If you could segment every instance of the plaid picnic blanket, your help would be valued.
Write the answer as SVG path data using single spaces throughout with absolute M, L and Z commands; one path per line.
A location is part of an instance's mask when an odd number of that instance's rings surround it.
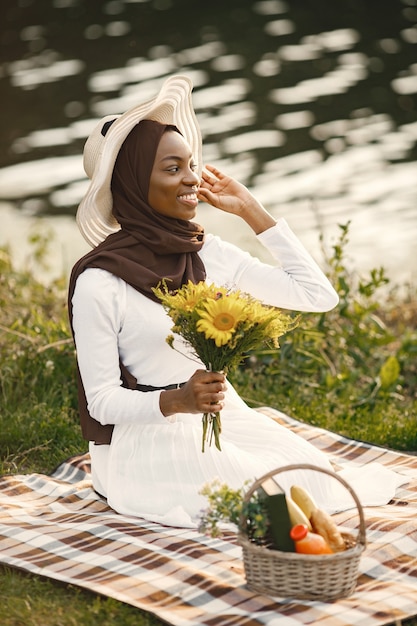
M 341 467 L 378 461 L 404 475 L 408 481 L 400 488 L 395 499 L 386 506 L 365 509 L 368 546 L 361 556 L 357 588 L 350 597 L 329 603 L 267 596 L 252 592 L 246 586 L 241 550 L 232 531 L 220 539 L 209 538 L 193 530 L 170 528 L 115 513 L 91 488 L 88 454 L 68 459 L 50 476 L 36 474 L 6 476 L 0 479 L 0 562 L 37 574 L 83 587 L 143 609 L 174 626 L 297 626 L 314 623 L 323 626 L 335 626 L 396 624 L 417 614 L 417 457 L 347 439 L 321 429 L 303 424 L 269 408 L 262 411 L 316 445 Z M 358 524 L 357 509 L 338 513 L 337 522 L 354 528 Z

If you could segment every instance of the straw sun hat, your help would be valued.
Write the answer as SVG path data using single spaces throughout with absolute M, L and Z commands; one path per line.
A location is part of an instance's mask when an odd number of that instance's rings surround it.
M 191 100 L 192 82 L 187 76 L 177 75 L 169 78 L 164 82 L 159 92 L 154 98 L 134 107 L 122 115 L 108 115 L 99 122 L 86 141 L 84 149 L 84 169 L 91 181 L 87 191 L 78 208 L 76 220 L 82 235 L 91 246 L 95 247 L 110 234 L 119 230 L 120 226 L 112 214 L 111 179 L 117 155 L 124 141 L 134 126 L 144 119 L 154 120 L 166 124 L 175 124 L 190 145 L 200 173 L 202 168 L 202 149 L 201 134 Z

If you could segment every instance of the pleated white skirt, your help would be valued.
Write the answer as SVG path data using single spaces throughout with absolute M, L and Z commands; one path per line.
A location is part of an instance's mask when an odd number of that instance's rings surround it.
M 330 470 L 334 470 L 327 456 L 299 436 L 260 413 L 249 408 L 230 386 L 227 393 L 225 407 L 222 412 L 221 452 L 213 444 L 201 450 L 202 428 L 201 415 L 177 414 L 175 421 L 160 425 L 115 425 L 111 446 L 90 446 L 94 487 L 107 498 L 110 506 L 120 513 L 131 515 L 173 526 L 196 527 L 202 511 L 207 505 L 206 499 L 199 493 L 203 485 L 217 478 L 235 489 L 241 488 L 246 481 L 253 481 L 270 470 L 287 465 L 308 463 Z M 351 496 L 333 479 L 322 473 L 298 470 L 290 473 L 282 473 L 276 479 L 286 491 L 293 484 L 302 485 L 311 493 L 321 507 L 334 511 L 355 506 Z M 365 478 L 364 469 L 350 475 L 350 484 L 362 490 L 361 499 L 365 506 L 370 498 L 373 504 L 381 504 L 393 497 L 397 485 L 402 482 L 394 472 L 387 472 L 384 468 L 366 467 L 371 482 Z

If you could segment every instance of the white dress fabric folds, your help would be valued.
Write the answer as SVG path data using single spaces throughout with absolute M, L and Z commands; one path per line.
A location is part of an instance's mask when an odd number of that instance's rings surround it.
M 213 445 L 201 451 L 202 426 L 200 414 L 179 414 L 166 418 L 159 409 L 160 391 L 144 392 L 122 388 L 120 379 L 119 358 L 140 384 L 160 386 L 187 381 L 196 369 L 202 368 L 179 337 L 175 341 L 175 351 L 165 342 L 173 323 L 161 306 L 142 295 L 122 280 L 102 269 L 88 268 L 78 278 L 73 297 L 73 325 L 79 366 L 91 415 L 103 424 L 115 424 L 111 444 L 98 446 L 90 442 L 93 481 L 96 489 L 116 511 L 173 526 L 195 527 L 207 502 L 199 492 L 202 486 L 216 478 L 236 489 L 275 468 L 290 464 L 309 463 L 332 470 L 330 460 L 312 445 L 264 415 L 248 407 L 229 383 L 222 413 L 221 452 Z M 282 218 L 277 224 L 257 237 L 275 260 L 267 264 L 213 235 L 208 235 L 200 254 L 206 268 L 207 282 L 247 291 L 265 303 L 289 310 L 319 312 L 330 310 L 338 303 L 337 295 L 327 279 Z M 295 483 L 305 486 L 322 506 L 332 511 L 352 507 L 342 490 L 334 490 L 334 480 L 321 473 L 300 471 L 295 475 L 280 474 L 279 482 L 286 488 Z M 396 473 L 370 466 L 366 476 L 360 471 L 349 480 L 353 487 L 357 484 L 363 504 L 383 504 L 391 499 L 399 482 Z

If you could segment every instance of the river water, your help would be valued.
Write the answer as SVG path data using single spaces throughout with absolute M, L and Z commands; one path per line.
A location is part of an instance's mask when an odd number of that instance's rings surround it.
M 417 0 L 256 0 L 213 0 L 208 4 L 190 0 L 2 0 L 0 78 L 1 107 L 0 126 L 0 244 L 10 242 L 17 255 L 26 256 L 26 238 L 32 227 L 55 230 L 52 271 L 68 267 L 87 247 L 73 224 L 76 207 L 87 187 L 81 156 L 84 141 L 100 116 L 121 112 L 155 93 L 165 76 L 172 73 L 186 73 L 194 80 L 194 106 L 204 135 L 204 159 L 243 181 L 276 217 L 283 215 L 320 263 L 322 234 L 327 250 L 334 243 L 341 225 L 350 220 L 349 263 L 360 272 L 382 265 L 397 284 L 414 280 L 417 264 L 415 245 L 417 226 Z M 262 256 L 250 232 L 236 218 L 220 214 L 201 204 L 197 218 L 206 228 Z

